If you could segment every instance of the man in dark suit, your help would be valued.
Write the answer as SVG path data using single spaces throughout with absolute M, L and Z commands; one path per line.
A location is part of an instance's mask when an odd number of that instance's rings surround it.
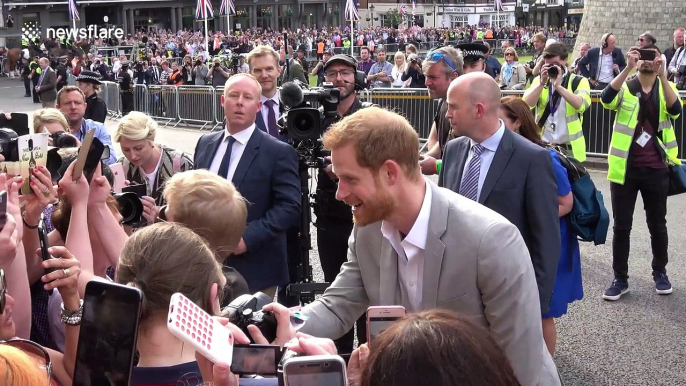
M 578 64 L 581 75 L 589 79 L 592 88 L 596 90 L 603 90 L 626 66 L 626 61 L 621 49 L 615 46 L 615 37 L 610 33 L 606 33 L 601 39 L 601 47 L 591 48 L 584 57 L 579 60 Z
M 518 228 L 529 250 L 537 281 L 542 314 L 548 311 L 557 269 L 561 246 L 558 211 L 557 184 L 550 155 L 546 150 L 511 132 L 498 117 L 500 101 L 500 91 L 496 82 L 485 73 L 473 73 L 459 77 L 451 83 L 447 97 L 448 109 L 447 116 L 451 123 L 453 132 L 458 138 L 447 143 L 445 150 L 442 169 L 439 176 L 439 186 L 447 188 L 476 201 L 502 215 Z
M 35 88 L 36 93 L 39 95 L 40 101 L 43 108 L 50 107 L 54 108 L 57 94 L 56 89 L 56 75 L 54 70 L 50 66 L 50 61 L 46 58 L 41 58 L 39 61 L 39 65 L 42 70 Z
M 255 117 L 261 107 L 260 96 L 260 85 L 252 75 L 238 74 L 231 77 L 225 86 L 222 102 L 225 113 L 225 129 L 219 132 L 210 133 L 201 137 L 195 149 L 194 164 L 197 169 L 205 168 L 233 182 L 237 189 L 249 203 L 248 207 L 247 228 L 235 251 L 225 262 L 244 276 L 252 292 L 261 291 L 270 296 L 275 296 L 277 286 L 288 283 L 289 278 L 286 255 L 286 231 L 294 226 L 299 220 L 301 202 L 296 150 L 255 127 Z

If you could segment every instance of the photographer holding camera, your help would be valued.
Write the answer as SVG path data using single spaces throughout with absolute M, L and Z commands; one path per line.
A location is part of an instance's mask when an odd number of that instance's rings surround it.
M 324 66 L 327 61 L 332 57 L 331 50 L 326 50 L 322 54 L 320 59 L 317 64 L 310 73 L 310 76 L 317 76 L 317 86 L 320 87 L 324 81 L 325 78 L 324 73 Z
M 613 254 L 614 280 L 602 297 L 606 300 L 616 301 L 628 291 L 628 265 L 633 217 L 638 191 L 642 195 L 651 240 L 653 277 L 657 294 L 664 295 L 672 293 L 672 286 L 666 274 L 666 266 L 668 262 L 668 236 L 666 224 L 667 202 L 670 180 L 669 164 L 679 164 L 679 151 L 673 123 L 682 112 L 682 104 L 674 84 L 668 81 L 663 68 L 665 64 L 657 47 L 651 44 L 645 46 L 639 51 L 638 47 L 632 47 L 627 54 L 627 66 L 602 93 L 601 100 L 604 108 L 617 111 L 611 139 L 608 160 L 608 180 L 610 181 L 612 209 L 614 217 Z M 635 68 L 639 75 L 627 81 L 627 77 Z
M 408 62 L 400 78 L 404 83 L 407 79 L 411 79 L 410 83 L 408 87 L 411 88 L 422 88 L 426 87 L 425 82 L 425 77 L 421 66 L 421 62 L 417 54 L 411 53 L 407 58 Z
M 542 140 L 566 149 L 571 156 L 582 162 L 586 160 L 586 144 L 582 129 L 582 117 L 584 112 L 590 105 L 590 87 L 588 79 L 573 74 L 567 69 L 568 53 L 567 47 L 560 43 L 552 43 L 543 50 L 542 58 L 541 74 L 534 79 L 524 95 L 524 101 L 532 108 L 537 107 L 536 117 L 538 124 L 542 131 Z
M 208 72 L 208 76 L 212 79 L 212 87 L 220 87 L 225 85 L 227 79 L 232 75 L 229 73 L 229 69 L 221 65 L 219 56 L 213 59 L 213 64 L 210 68 Z
M 207 76 L 209 71 L 208 67 L 204 64 L 203 60 L 203 56 L 199 55 L 198 56 L 194 64 L 193 71 L 193 77 L 195 85 L 205 85 Z

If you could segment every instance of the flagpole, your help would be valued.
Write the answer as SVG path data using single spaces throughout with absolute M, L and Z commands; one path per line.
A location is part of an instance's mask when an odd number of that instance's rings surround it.
M 204 19 L 205 35 L 205 51 L 208 52 L 209 52 L 208 47 L 208 19 L 207 17 Z M 208 16 L 210 15 L 206 15 Z
M 231 35 L 230 15 L 231 10 L 227 10 L 227 37 Z

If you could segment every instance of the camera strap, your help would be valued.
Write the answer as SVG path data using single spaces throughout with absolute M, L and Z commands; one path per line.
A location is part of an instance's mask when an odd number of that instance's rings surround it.
M 538 127 L 543 128 L 547 120 L 551 113 L 552 112 L 554 114 L 558 107 L 560 101 L 561 95 L 553 92 L 552 79 L 550 81 L 548 102 L 545 107 L 543 112 L 538 121 Z M 582 78 L 574 75 L 572 82 L 572 87 L 571 91 L 575 92 Z M 570 76 L 572 76 L 568 71 L 562 79 L 562 84 L 564 88 L 568 82 Z M 556 106 L 551 111 L 551 107 L 552 105 Z

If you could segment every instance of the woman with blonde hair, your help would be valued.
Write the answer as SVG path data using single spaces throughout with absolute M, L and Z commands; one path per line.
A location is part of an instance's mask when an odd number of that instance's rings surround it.
M 524 90 L 526 87 L 526 72 L 524 66 L 518 62 L 518 56 L 515 49 L 513 47 L 509 47 L 504 50 L 505 63 L 502 65 L 499 85 L 501 89 L 508 90 Z
M 119 161 L 123 166 L 126 179 L 132 184 L 145 184 L 147 192 L 142 201 L 145 209 L 144 216 L 150 225 L 154 222 L 160 207 L 166 204 L 163 195 L 164 185 L 174 174 L 193 169 L 192 157 L 183 152 L 175 150 L 154 142 L 158 125 L 153 119 L 141 112 L 132 111 L 121 119 L 113 136 L 114 141 L 120 143 L 124 156 Z
M 394 65 L 392 71 L 392 77 L 394 81 L 391 86 L 400 88 L 403 87 L 408 87 L 412 79 L 410 78 L 404 81 L 401 78 L 406 69 L 407 64 L 404 52 L 399 51 L 394 54 Z
M 48 385 L 47 372 L 41 369 L 35 364 L 30 355 L 17 348 L 8 345 L 0 344 L 0 377 L 3 381 L 2 386 L 43 386 Z
M 72 147 L 77 147 L 81 144 L 76 137 L 71 134 L 67 120 L 61 111 L 55 108 L 43 108 L 33 112 L 33 133 L 47 133 L 50 135 L 49 140 L 49 145 L 61 148 Z M 62 135 L 67 133 L 67 136 Z

